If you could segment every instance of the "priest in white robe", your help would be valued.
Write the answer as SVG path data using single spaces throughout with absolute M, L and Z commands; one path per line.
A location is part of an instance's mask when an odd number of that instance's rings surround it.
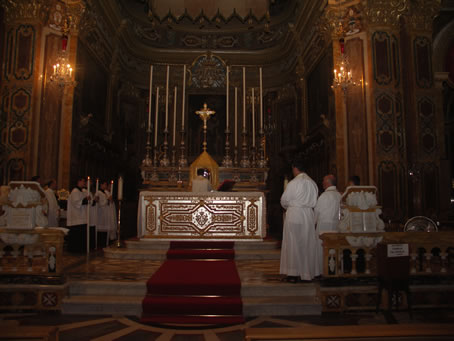
M 316 227 L 317 235 L 319 236 L 325 232 L 332 232 L 337 231 L 337 226 L 339 222 L 341 194 L 339 192 L 336 187 L 337 182 L 335 176 L 331 174 L 324 176 L 323 185 L 324 191 L 318 199 L 314 210 L 315 214 Z M 323 253 L 322 240 L 318 238 L 319 254 L 319 264 L 320 272 L 323 273 Z
M 55 190 L 56 192 L 57 188 L 57 183 L 55 179 L 51 179 L 47 184 L 47 189 L 44 191 L 48 202 L 48 213 L 47 211 L 48 225 L 50 227 L 58 227 L 59 225 L 59 220 L 60 210 L 56 196 Z
M 281 249 L 280 273 L 288 276 L 286 280 L 291 282 L 304 281 L 309 281 L 321 274 L 318 265 L 318 245 L 315 228 L 314 212 L 313 209 L 316 204 L 318 193 L 318 189 L 315 183 L 307 174 L 303 172 L 303 161 L 298 158 L 292 161 L 292 170 L 294 177 L 288 184 L 281 198 L 281 205 L 286 210 L 283 233 L 283 239 Z

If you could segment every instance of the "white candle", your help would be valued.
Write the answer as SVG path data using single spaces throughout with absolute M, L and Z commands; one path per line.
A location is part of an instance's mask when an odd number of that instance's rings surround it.
M 148 121 L 148 131 L 152 130 L 151 129 L 151 120 L 152 102 L 152 92 L 153 74 L 153 65 L 151 65 L 150 68 L 150 75 L 149 94 L 149 102 Z
M 252 88 L 252 146 L 255 147 L 255 95 L 254 88 Z
M 170 66 L 168 65 L 167 64 L 166 81 L 166 90 L 165 113 L 165 130 L 169 129 L 168 128 L 168 109 L 169 91 L 169 70 Z
M 115 181 L 111 180 L 111 184 L 110 193 L 111 197 L 113 197 L 114 186 L 114 182 Z
M 234 139 L 235 147 L 237 147 L 237 131 L 238 129 L 237 124 L 238 126 L 237 117 L 237 92 L 238 88 L 236 86 L 235 88 L 235 101 L 234 118 Z
M 157 147 L 157 139 L 158 121 L 159 103 L 159 87 L 158 85 L 156 92 L 156 99 L 155 116 L 155 127 L 154 142 L 154 146 Z
M 87 182 L 87 191 L 89 195 L 90 192 L 90 178 L 88 175 Z
M 183 72 L 183 79 L 182 96 L 182 119 L 181 123 L 182 127 L 182 132 L 184 129 L 184 125 L 185 121 L 184 117 L 185 107 L 185 94 L 186 76 L 186 65 L 184 65 Z
M 177 100 L 177 86 L 175 86 L 174 89 L 174 107 L 173 124 L 173 146 L 175 146 L 176 138 L 176 118 Z
M 229 128 L 229 66 L 227 66 L 226 79 L 226 130 L 230 129 Z
M 95 196 L 98 191 L 99 189 L 99 179 L 96 179 L 96 183 Z
M 246 128 L 246 78 L 245 67 L 243 67 L 243 129 L 245 132 Z
M 260 91 L 260 95 L 259 93 L 260 99 L 260 131 L 264 130 L 263 129 L 263 93 L 262 74 L 262 67 L 259 68 L 259 73 Z
M 120 176 L 118 180 L 118 187 L 117 198 L 118 200 L 122 200 L 123 196 L 123 178 Z

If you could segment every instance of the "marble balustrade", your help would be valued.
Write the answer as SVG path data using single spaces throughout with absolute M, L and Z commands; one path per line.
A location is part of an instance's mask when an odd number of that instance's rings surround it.
M 325 233 L 320 236 L 323 244 L 323 254 L 324 260 L 323 277 L 328 278 L 344 278 L 376 276 L 376 244 L 380 242 L 390 244 L 409 244 L 410 268 L 410 276 L 418 275 L 454 275 L 454 232 L 388 232 L 366 233 L 334 233 Z

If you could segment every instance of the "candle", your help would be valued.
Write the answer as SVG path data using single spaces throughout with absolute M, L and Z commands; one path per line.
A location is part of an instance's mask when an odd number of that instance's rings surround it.
M 237 147 L 237 92 L 238 88 L 236 86 L 235 89 L 235 101 L 234 118 L 234 137 L 235 147 Z
M 90 178 L 88 175 L 87 180 L 87 192 L 90 193 Z
M 243 67 L 243 131 L 246 131 L 246 78 L 245 67 Z
M 151 65 L 150 68 L 150 74 L 149 93 L 149 101 L 148 120 L 148 131 L 151 131 L 151 120 L 152 102 L 152 92 L 153 74 L 153 65 Z
M 255 147 L 255 97 L 254 88 L 252 88 L 252 146 Z
M 173 146 L 175 146 L 176 138 L 176 118 L 177 100 L 177 86 L 175 86 L 174 89 L 174 107 L 173 124 Z
M 184 127 L 185 119 L 184 121 L 185 103 L 185 94 L 186 76 L 186 65 L 184 65 L 183 72 L 183 79 L 182 96 L 182 122 L 181 120 L 182 127 L 182 131 L 184 131 Z
M 95 196 L 97 192 L 98 192 L 99 188 L 99 180 L 97 177 L 96 181 L 96 185 Z
M 165 110 L 165 128 L 166 132 L 168 128 L 168 109 L 169 91 L 169 70 L 170 66 L 168 65 L 167 64 L 166 81 L 166 93 Z
M 229 66 L 227 66 L 226 79 L 226 130 L 230 129 L 229 128 Z
M 260 130 L 262 133 L 263 129 L 263 94 L 262 75 L 262 67 L 260 67 L 259 70 L 260 91 L 260 95 L 259 93 L 260 99 Z
M 118 187 L 117 198 L 118 200 L 122 200 L 123 196 L 123 179 L 121 175 L 118 180 Z
M 112 179 L 111 181 L 110 196 L 113 197 L 114 186 L 114 182 Z
M 158 85 L 156 92 L 156 99 L 155 116 L 155 127 L 154 142 L 154 146 L 157 147 L 157 138 L 158 120 L 159 102 L 159 87 Z

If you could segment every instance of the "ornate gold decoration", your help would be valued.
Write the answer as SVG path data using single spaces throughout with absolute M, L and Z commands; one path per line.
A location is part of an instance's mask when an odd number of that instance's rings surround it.
M 188 71 L 190 74 L 188 86 L 192 87 L 201 88 L 221 88 L 225 86 L 226 68 L 226 64 L 220 57 L 215 55 L 210 52 L 206 53 L 196 58 L 190 67 Z
M 5 0 L 1 3 L 5 11 L 5 22 L 9 24 L 18 21 L 25 22 L 23 21 L 43 22 L 47 16 L 51 2 L 50 0 Z
M 266 207 L 264 194 L 257 192 L 219 193 L 196 195 L 192 193 L 158 192 L 141 192 L 139 203 L 139 224 L 145 237 L 156 238 L 185 238 L 198 239 L 202 238 L 231 239 L 261 239 L 265 236 L 266 220 L 265 207 Z
M 380 26 L 389 26 L 397 28 L 399 24 L 399 20 L 400 16 L 405 14 L 407 10 L 408 0 L 376 0 L 369 3 L 366 12 L 367 21 L 369 25 Z
M 441 5 L 440 0 L 415 0 L 408 3 L 408 12 L 406 18 L 406 22 L 410 28 L 414 30 L 432 32 L 433 19 L 439 11 Z

